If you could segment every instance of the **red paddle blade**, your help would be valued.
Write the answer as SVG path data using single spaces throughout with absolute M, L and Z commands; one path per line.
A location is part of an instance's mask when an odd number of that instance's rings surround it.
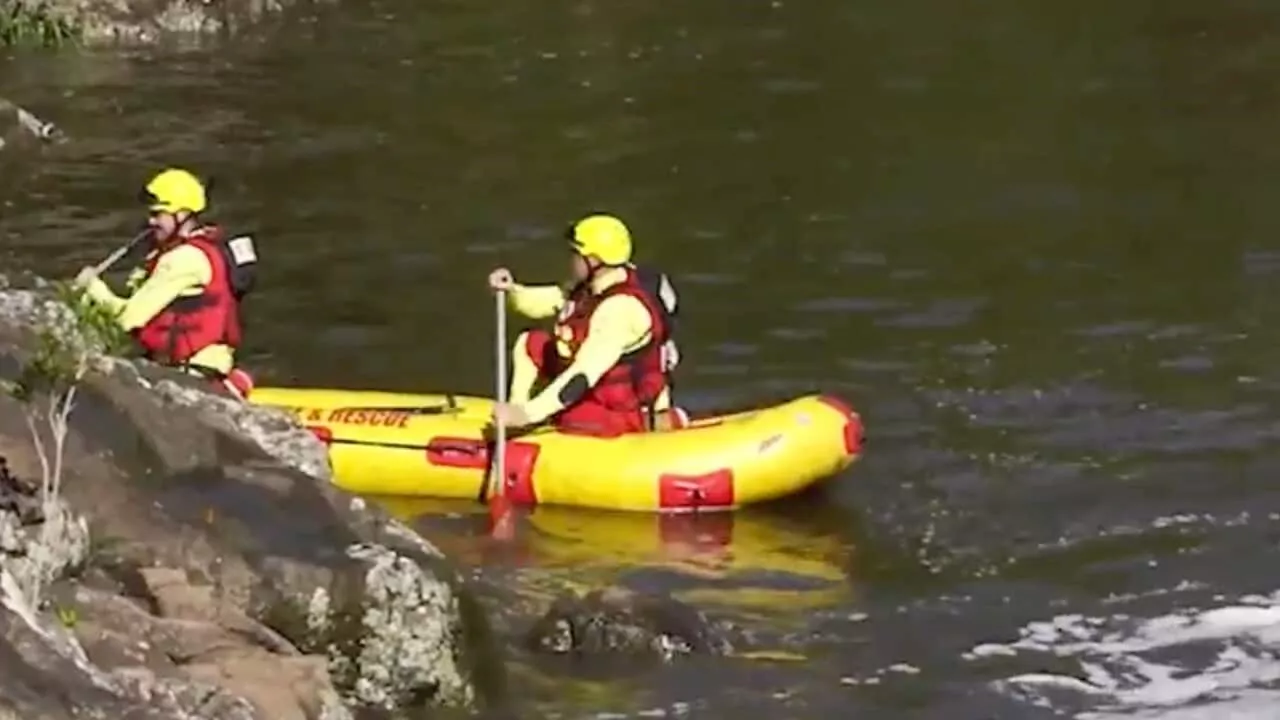
M 490 498 L 489 506 L 490 526 L 490 533 L 493 538 L 500 540 L 511 540 L 514 536 L 515 526 L 514 509 L 510 501 L 504 493 Z

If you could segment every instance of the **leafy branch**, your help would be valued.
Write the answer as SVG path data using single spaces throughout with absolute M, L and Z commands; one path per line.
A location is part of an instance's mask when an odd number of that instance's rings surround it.
M 70 418 L 75 406 L 78 387 L 97 359 L 105 355 L 118 353 L 128 345 L 128 338 L 110 313 L 89 302 L 81 291 L 66 283 L 54 283 L 53 298 L 44 302 L 34 329 L 35 340 L 33 352 L 23 364 L 16 380 L 3 382 L 4 390 L 22 404 L 26 423 L 41 470 L 40 503 L 43 519 L 38 540 L 39 550 L 28 554 L 28 566 L 19 583 L 28 602 L 38 608 L 43 589 L 62 568 L 65 559 L 51 548 L 64 538 L 73 520 L 61 501 L 65 445 Z

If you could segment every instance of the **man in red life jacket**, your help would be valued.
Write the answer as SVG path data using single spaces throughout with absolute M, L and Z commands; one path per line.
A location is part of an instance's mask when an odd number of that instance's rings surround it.
M 250 236 L 241 236 L 227 240 L 219 226 L 202 223 L 198 215 L 207 208 L 206 187 L 186 170 L 169 168 L 155 176 L 146 186 L 143 195 L 148 204 L 152 247 L 138 280 L 142 280 L 126 300 L 116 295 L 88 266 L 75 279 L 88 298 L 116 313 L 121 327 L 132 335 L 148 359 L 211 379 L 217 388 L 243 400 L 252 390 L 252 380 L 246 372 L 235 367 L 235 352 L 241 341 L 240 301 L 252 288 L 256 255 Z
M 492 289 L 509 291 L 514 309 L 531 318 L 556 317 L 553 331 L 539 330 L 524 331 L 517 338 L 512 362 L 511 403 L 495 406 L 494 416 L 508 426 L 519 427 L 551 419 L 563 431 L 605 436 L 656 429 L 674 429 L 688 425 L 688 414 L 670 404 L 669 374 L 679 360 L 672 336 L 677 299 L 668 277 L 631 265 L 632 245 L 630 232 L 620 219 L 607 215 L 591 215 L 574 224 L 569 233 L 574 281 L 572 287 L 518 285 L 505 267 L 492 272 L 488 281 Z M 530 398 L 535 383 L 546 382 L 540 393 Z

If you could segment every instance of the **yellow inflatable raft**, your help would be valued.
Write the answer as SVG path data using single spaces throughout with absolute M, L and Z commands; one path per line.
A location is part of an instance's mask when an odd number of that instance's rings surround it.
M 665 512 L 724 510 L 792 495 L 853 464 L 862 449 L 861 418 L 843 402 L 829 396 L 811 395 L 763 409 L 695 420 L 688 428 L 603 438 L 564 433 L 545 426 L 508 436 L 504 490 L 515 505 L 568 505 L 632 511 Z M 492 442 L 484 439 L 493 401 L 476 397 L 296 388 L 256 388 L 249 402 L 289 410 L 328 446 L 336 485 L 361 495 L 416 496 L 485 500 Z

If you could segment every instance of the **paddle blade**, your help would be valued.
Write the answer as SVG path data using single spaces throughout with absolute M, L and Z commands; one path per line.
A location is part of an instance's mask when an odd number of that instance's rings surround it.
M 489 504 L 490 534 L 495 539 L 504 541 L 513 539 L 515 534 L 515 513 L 511 502 L 505 493 L 491 497 Z

